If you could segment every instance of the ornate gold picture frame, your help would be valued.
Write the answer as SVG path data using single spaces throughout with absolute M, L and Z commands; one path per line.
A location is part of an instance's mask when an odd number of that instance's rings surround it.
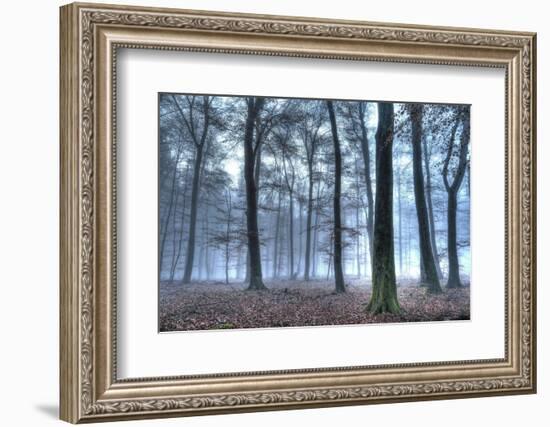
M 536 118 L 536 35 L 531 33 L 360 22 L 76 3 L 61 7 L 61 28 L 60 133 L 61 137 L 60 348 L 61 419 L 72 423 L 252 411 L 486 396 L 490 395 L 532 393 L 536 392 Z M 327 59 L 502 68 L 506 76 L 502 95 L 505 99 L 505 213 L 505 278 L 504 357 L 497 359 L 301 369 L 129 379 L 117 378 L 117 333 L 116 134 L 116 72 L 117 48 L 185 51 Z

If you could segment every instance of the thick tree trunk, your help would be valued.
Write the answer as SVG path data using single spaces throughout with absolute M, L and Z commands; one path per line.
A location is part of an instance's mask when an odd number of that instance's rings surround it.
M 334 212 L 334 264 L 335 290 L 338 294 L 346 291 L 345 287 L 342 264 L 342 237 L 340 200 L 341 196 L 341 183 L 342 163 L 340 146 L 335 115 L 332 101 L 326 101 L 329 114 L 334 147 L 335 169 L 334 196 L 333 208 Z
M 248 246 L 247 245 L 246 252 L 246 257 L 245 274 L 244 283 L 249 283 L 250 277 L 250 254 Z
M 433 252 L 430 241 L 430 235 L 428 215 L 425 197 L 424 182 L 422 162 L 422 130 L 423 108 L 422 104 L 414 104 L 410 106 L 412 134 L 413 162 L 413 171 L 415 202 L 416 206 L 418 224 L 420 249 L 423 267 L 426 276 L 425 283 L 430 293 L 441 293 L 441 289 L 433 255 Z
M 256 189 L 256 195 L 257 201 L 259 198 L 260 179 L 261 165 L 261 145 L 259 141 L 256 141 L 256 148 L 257 146 L 256 154 L 254 158 L 254 178 Z M 248 283 L 250 279 L 250 254 L 247 248 L 247 257 L 246 270 L 244 282 Z
M 193 178 L 191 199 L 189 227 L 187 253 L 186 251 L 186 260 L 184 274 L 182 282 L 186 284 L 190 283 L 192 275 L 192 271 L 194 259 L 196 229 L 196 225 L 198 206 L 198 200 L 200 176 L 203 154 L 203 145 L 196 146 L 196 152 L 194 166 Z
M 420 286 L 427 286 L 428 281 L 424 262 L 423 253 L 421 247 L 421 243 L 419 238 L 418 245 L 419 256 L 420 268 Z M 418 224 L 418 219 L 417 222 Z
M 441 270 L 435 230 L 435 225 L 433 209 L 431 175 L 430 157 L 428 153 L 428 146 L 425 138 L 423 138 L 423 153 L 426 176 L 426 197 L 427 203 L 430 234 L 430 240 L 436 269 L 439 279 L 444 278 Z
M 253 140 L 254 123 L 264 103 L 264 98 L 257 97 L 247 98 L 248 113 L 245 127 L 244 144 L 244 171 L 246 188 L 247 210 L 247 221 L 248 243 L 250 259 L 249 290 L 257 290 L 266 289 L 262 277 L 262 271 L 260 245 L 257 212 L 257 199 L 256 186 L 254 176 L 255 168 Z
M 379 102 L 378 107 L 378 126 L 376 134 L 376 188 L 374 230 L 373 283 L 372 295 L 366 310 L 374 314 L 381 313 L 400 313 L 400 308 L 397 297 L 394 256 L 393 215 L 393 157 L 393 123 L 394 119 L 393 104 Z

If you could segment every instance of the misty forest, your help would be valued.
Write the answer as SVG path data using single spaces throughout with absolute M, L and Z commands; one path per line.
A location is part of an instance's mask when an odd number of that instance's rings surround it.
M 366 323 L 459 320 L 470 318 L 470 106 L 462 105 L 172 94 L 159 94 L 159 318 L 161 331 L 359 324 Z

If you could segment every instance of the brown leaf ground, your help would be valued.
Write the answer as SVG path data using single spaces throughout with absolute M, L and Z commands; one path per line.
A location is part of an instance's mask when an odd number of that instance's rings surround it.
M 333 294 L 333 282 L 319 281 L 306 282 L 285 280 L 281 281 L 266 282 L 269 291 L 247 291 L 242 283 L 225 284 L 220 282 L 204 282 L 185 285 L 178 283 L 162 283 L 160 289 L 160 328 L 161 332 L 193 330 L 228 329 L 360 324 L 375 323 L 463 320 L 470 319 L 470 287 L 466 286 L 460 289 L 449 289 L 438 295 L 427 295 L 426 288 L 410 283 L 404 283 L 398 286 L 398 298 L 403 312 L 398 315 L 385 314 L 379 315 L 370 315 L 365 308 L 372 290 L 367 282 L 359 280 L 347 280 L 347 294 Z

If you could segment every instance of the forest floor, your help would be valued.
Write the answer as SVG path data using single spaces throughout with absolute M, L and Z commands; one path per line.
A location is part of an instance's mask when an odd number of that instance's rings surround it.
M 444 289 L 444 293 L 437 295 L 428 295 L 425 287 L 421 287 L 410 281 L 401 281 L 398 287 L 398 298 L 402 311 L 399 315 L 388 314 L 372 315 L 365 310 L 371 294 L 371 287 L 369 281 L 346 279 L 347 293 L 335 294 L 333 281 L 312 280 L 308 282 L 287 280 L 265 281 L 268 291 L 246 291 L 244 283 L 202 282 L 185 285 L 178 283 L 162 282 L 160 288 L 160 328 L 161 332 L 194 330 L 257 328 L 384 323 L 431 321 L 466 320 L 470 319 L 470 285 L 457 289 Z

